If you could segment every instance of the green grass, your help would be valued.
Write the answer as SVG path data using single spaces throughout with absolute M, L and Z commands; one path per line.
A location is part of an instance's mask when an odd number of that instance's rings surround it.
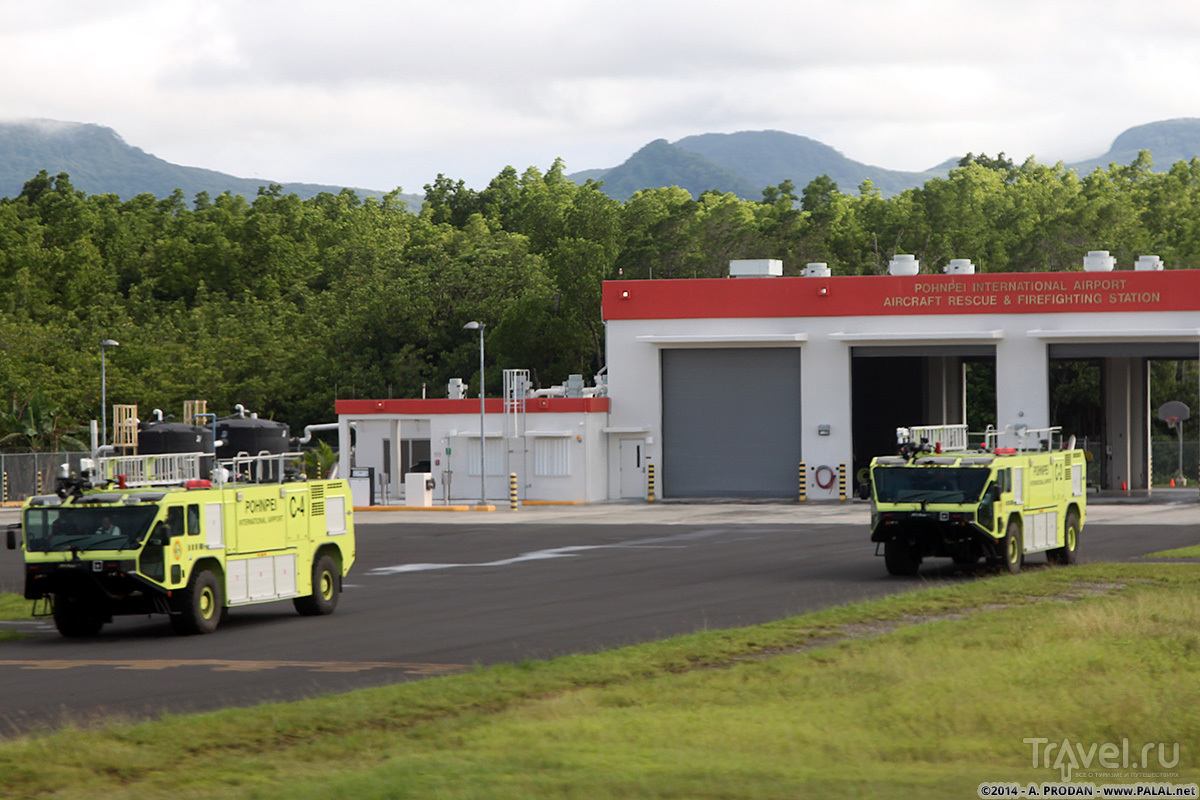
M 20 594 L 0 592 L 0 620 L 23 620 L 30 619 L 31 601 L 27 600 Z
M 31 619 L 30 613 L 31 609 L 31 601 L 25 600 L 22 595 L 11 593 L 0 592 L 0 620 L 6 621 Z M 13 641 L 28 638 L 27 634 L 9 630 L 0 630 L 0 642 Z
M 1200 710 L 1200 567 L 1138 564 L 1040 570 L 909 593 L 751 628 L 704 633 L 602 653 L 476 670 L 472 673 L 300 702 L 88 730 L 74 729 L 0 742 L 0 797 L 59 798 L 403 798 L 627 798 L 974 797 L 980 781 L 1058 781 L 1059 771 L 1031 768 L 1028 736 L 1077 742 L 1182 743 L 1177 782 L 1197 780 Z
M 1200 544 L 1186 547 L 1149 553 L 1146 557 L 1171 558 L 1200 558 Z

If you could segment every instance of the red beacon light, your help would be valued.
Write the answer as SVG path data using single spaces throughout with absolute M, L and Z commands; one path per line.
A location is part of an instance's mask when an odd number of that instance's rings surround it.
M 994 454 L 1003 456 L 1004 455 L 1013 455 L 1017 452 L 1016 448 L 1010 447 L 998 447 L 993 450 Z
M 184 485 L 186 489 L 208 489 L 212 487 L 211 481 L 203 479 L 192 479 L 186 481 Z

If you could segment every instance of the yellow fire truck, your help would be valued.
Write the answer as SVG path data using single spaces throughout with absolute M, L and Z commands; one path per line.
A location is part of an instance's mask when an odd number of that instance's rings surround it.
M 55 494 L 31 497 L 24 505 L 19 529 L 8 530 L 8 548 L 22 548 L 26 567 L 25 597 L 34 601 L 34 616 L 52 616 L 62 636 L 93 636 L 116 615 L 166 613 L 178 633 L 213 633 L 229 608 L 290 598 L 302 615 L 330 614 L 337 606 L 342 580 L 356 558 L 352 503 L 348 484 L 342 480 L 305 480 L 296 454 L 250 456 L 219 462 L 210 480 L 199 478 L 200 466 L 211 464 L 212 454 L 189 453 L 157 456 L 118 457 L 86 462 L 78 477 L 60 476 Z
M 1043 551 L 1051 564 L 1071 564 L 1076 560 L 1079 535 L 1086 520 L 1085 455 L 1074 447 L 1073 439 L 1064 448 L 1059 428 L 1033 430 L 1020 426 L 999 431 L 989 428 L 979 446 L 970 448 L 965 424 L 897 429 L 900 455 L 875 457 L 870 464 L 870 482 L 859 487 L 860 497 L 872 500 L 871 541 L 876 543 L 876 556 L 881 548 L 890 575 L 914 575 L 926 557 L 950 557 L 956 564 L 970 565 L 982 558 L 1005 565 L 1009 572 L 1018 573 L 1027 555 Z

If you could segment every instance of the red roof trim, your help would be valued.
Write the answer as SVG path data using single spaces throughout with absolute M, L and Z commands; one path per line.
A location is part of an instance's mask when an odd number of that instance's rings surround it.
M 339 415 L 359 416 L 372 414 L 415 415 L 478 414 L 480 410 L 479 398 L 456 400 L 442 398 L 438 399 L 390 399 L 386 400 L 344 399 L 335 401 L 335 412 Z M 558 413 L 609 412 L 609 397 L 585 398 L 571 398 L 551 397 L 547 398 L 530 398 L 526 400 L 526 413 Z M 501 415 L 504 411 L 502 398 L 487 398 L 484 402 L 484 413 Z
M 1032 273 L 1002 273 L 967 275 L 796 277 L 606 281 L 602 290 L 602 316 L 606 320 L 663 319 L 950 315 L 956 314 L 1181 311 L 1200 310 L 1200 270 L 1129 271 L 1106 272 Z

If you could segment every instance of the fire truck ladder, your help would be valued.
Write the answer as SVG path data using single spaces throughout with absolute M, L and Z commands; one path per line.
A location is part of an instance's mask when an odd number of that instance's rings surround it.
M 97 475 L 103 480 L 116 481 L 123 475 L 126 486 L 149 486 L 178 485 L 190 480 L 197 480 L 201 478 L 201 459 L 212 454 L 196 452 L 188 453 L 106 457 L 97 459 Z

